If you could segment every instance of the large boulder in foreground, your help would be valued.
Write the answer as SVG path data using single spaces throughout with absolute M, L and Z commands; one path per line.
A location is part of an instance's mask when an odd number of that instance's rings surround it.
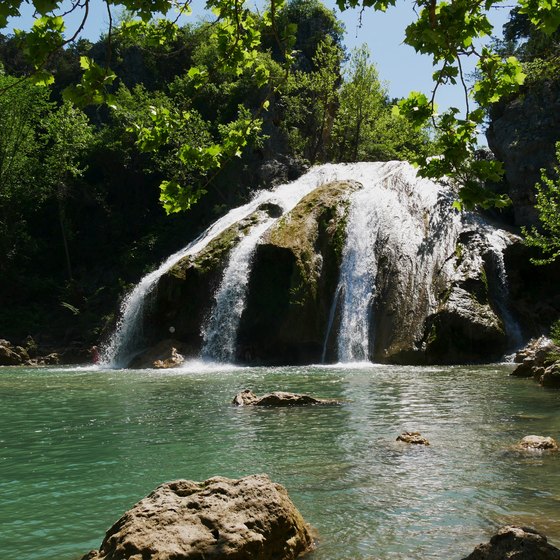
M 560 549 L 549 544 L 546 537 L 534 529 L 526 527 L 504 526 L 491 538 L 490 542 L 478 545 L 470 555 L 462 560 L 505 560 L 509 559 L 520 560 L 560 560 Z
M 221 477 L 215 477 L 203 482 L 179 480 L 162 484 L 122 516 L 108 531 L 99 550 L 90 552 L 81 560 L 140 560 L 146 558 L 161 560 L 292 560 L 313 548 L 313 539 L 301 515 L 291 501 L 284 487 L 271 481 L 268 476 L 262 474 L 249 476 L 237 480 Z

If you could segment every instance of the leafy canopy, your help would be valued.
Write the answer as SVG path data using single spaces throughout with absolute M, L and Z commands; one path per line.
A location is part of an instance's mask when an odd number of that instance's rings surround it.
M 556 144 L 557 163 L 553 170 L 552 177 L 548 176 L 544 169 L 541 173 L 541 181 L 536 184 L 536 207 L 542 227 L 538 230 L 534 225 L 530 228 L 523 228 L 525 243 L 529 246 L 537 248 L 541 252 L 542 258 L 531 259 L 533 263 L 541 265 L 553 262 L 560 256 L 560 142 Z
M 461 184 L 459 206 L 469 207 L 508 204 L 505 198 L 489 194 L 482 186 L 484 181 L 497 179 L 503 172 L 500 162 L 477 160 L 474 156 L 477 144 L 477 135 L 485 116 L 485 108 L 517 91 L 525 77 L 521 64 L 515 56 L 502 56 L 490 47 L 476 48 L 477 40 L 493 33 L 488 13 L 500 5 L 497 0 L 415 0 L 417 19 L 405 29 L 405 42 L 420 52 L 431 56 L 435 70 L 433 74 L 434 88 L 430 98 L 415 92 L 398 104 L 397 113 L 408 119 L 418 131 L 430 123 L 438 130 L 442 151 L 441 158 L 429 158 L 422 154 L 417 157 L 421 175 L 437 178 L 447 175 Z M 216 16 L 210 32 L 219 52 L 219 65 L 240 76 L 250 72 L 258 87 L 268 88 L 269 93 L 255 116 L 241 110 L 238 119 L 229 126 L 220 142 L 183 150 L 179 156 L 210 172 L 219 168 L 226 160 L 239 154 L 259 126 L 259 113 L 266 110 L 272 98 L 286 80 L 274 78 L 260 56 L 264 37 L 272 38 L 284 55 L 286 74 L 294 60 L 297 26 L 279 24 L 278 16 L 285 7 L 285 0 L 272 0 L 261 17 L 247 9 L 243 0 L 206 0 L 206 7 Z M 37 84 L 49 84 L 54 78 L 46 69 L 49 56 L 78 38 L 89 13 L 90 0 L 72 3 L 55 0 L 32 0 L 37 15 L 31 29 L 17 32 L 26 56 L 34 68 L 33 79 Z M 189 2 L 174 0 L 105 0 L 109 22 L 108 37 L 142 34 L 149 41 L 161 44 L 171 40 L 177 31 L 176 16 L 190 12 Z M 81 105 L 104 102 L 115 103 L 109 91 L 116 75 L 110 69 L 111 59 L 103 66 L 86 57 L 82 60 L 83 74 L 81 81 L 66 90 L 65 97 Z M 546 36 L 556 32 L 560 23 L 560 2 L 556 0 L 518 0 L 516 9 Z M 188 108 L 179 115 L 171 115 L 156 107 L 148 127 L 139 131 L 139 143 L 147 149 L 156 149 L 167 141 L 169 130 L 191 116 Z M 439 116 L 436 111 L 437 89 L 444 84 L 459 84 L 465 89 L 466 109 L 464 113 L 454 107 Z M 163 184 L 164 203 L 170 212 L 190 206 L 191 197 L 182 197 L 183 185 L 173 181 Z M 338 0 L 339 9 L 358 8 L 385 11 L 396 4 L 397 0 Z M 23 0 L 8 0 L 0 3 L 0 29 L 6 26 L 10 18 L 19 14 Z M 208 79 L 208 68 L 194 65 L 188 72 L 194 90 L 202 88 Z M 473 86 L 468 86 L 463 71 L 464 57 L 476 57 L 478 78 Z M 73 12 L 81 12 L 81 21 L 75 30 L 67 32 L 68 15 Z M 114 26 L 113 11 L 124 8 L 131 15 L 119 26 Z M 161 15 L 165 16 L 159 23 L 154 19 Z

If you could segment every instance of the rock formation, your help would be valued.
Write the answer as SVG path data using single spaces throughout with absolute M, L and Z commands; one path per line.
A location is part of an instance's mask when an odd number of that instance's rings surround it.
M 254 257 L 245 309 L 241 319 L 238 337 L 239 357 L 241 361 L 271 364 L 302 363 L 319 363 L 321 359 L 330 310 L 337 283 L 345 230 L 350 194 L 360 188 L 360 184 L 350 181 L 340 181 L 321 186 L 302 199 L 293 210 L 281 218 L 264 236 L 258 246 Z
M 505 560 L 509 559 L 522 560 L 560 560 L 560 549 L 549 544 L 546 537 L 534 529 L 526 527 L 504 526 L 490 539 L 489 543 L 479 544 L 470 555 L 462 560 Z
M 517 451 L 528 452 L 558 451 L 559 449 L 558 443 L 551 437 L 545 436 L 530 435 L 524 437 L 521 441 L 516 444 L 513 449 Z
M 203 482 L 180 480 L 163 484 L 125 513 L 108 531 L 99 549 L 84 556 L 82 560 L 138 560 L 142 558 L 151 558 L 159 560 L 292 560 L 313 548 L 313 539 L 301 515 L 290 500 L 284 487 L 271 481 L 266 475 L 253 475 L 236 480 L 220 477 L 215 477 Z
M 525 86 L 518 95 L 493 106 L 487 135 L 488 145 L 498 159 L 504 162 L 505 174 L 508 185 L 508 193 L 513 202 L 516 225 L 524 225 L 536 223 L 537 215 L 534 207 L 535 197 L 534 184 L 540 180 L 540 169 L 550 169 L 555 159 L 555 143 L 559 140 L 560 120 L 560 80 L 549 80 L 530 86 Z
M 26 343 L 26 347 L 15 345 L 4 339 L 0 339 L 0 366 L 19 366 L 23 365 L 34 366 L 55 365 L 59 364 L 61 360 L 59 354 L 55 352 L 51 352 L 45 355 L 37 355 L 36 348 L 33 338 L 29 337 Z
M 30 359 L 28 354 L 26 350 L 22 347 L 18 346 L 14 346 L 8 341 L 0 338 L 0 365 L 21 365 Z
M 550 387 L 560 387 L 560 348 L 552 341 L 544 336 L 537 339 L 531 340 L 526 347 L 517 352 L 515 356 L 514 361 L 519 364 L 511 374 L 515 377 L 529 378 L 531 377 L 542 385 Z
M 340 404 L 340 402 L 334 399 L 329 399 L 317 398 L 306 395 L 280 391 L 271 392 L 258 398 L 251 390 L 246 389 L 235 396 L 232 403 L 238 406 L 274 406 L 278 407 L 316 405 L 323 405 Z
M 396 439 L 397 441 L 409 444 L 418 445 L 422 445 L 429 446 L 430 444 L 427 438 L 423 437 L 420 432 L 412 432 L 406 431 L 399 435 Z
M 421 184 L 410 166 L 403 162 L 320 167 L 292 188 L 296 195 L 282 195 L 276 204 L 273 192 L 229 225 L 200 249 L 179 258 L 159 278 L 143 307 L 141 332 L 146 347 L 156 346 L 172 332 L 177 352 L 186 358 L 202 356 L 212 359 L 259 365 L 278 365 L 361 360 L 407 364 L 483 362 L 499 359 L 522 334 L 515 323 L 517 307 L 510 305 L 504 252 L 520 243 L 520 238 L 489 225 L 480 216 L 456 214 L 451 207 L 452 197 L 446 187 L 429 182 Z M 346 227 L 362 204 L 365 209 L 364 236 L 371 236 L 367 264 L 368 279 L 358 275 L 354 285 L 365 285 L 370 294 L 358 336 L 347 323 L 347 294 L 353 291 L 346 279 L 349 233 L 362 228 Z M 221 297 L 223 286 L 243 286 L 243 300 L 230 306 L 237 314 L 233 336 L 216 310 L 230 309 L 214 302 L 234 302 L 234 297 Z M 225 357 L 209 351 L 203 343 L 210 334 L 220 336 L 227 330 L 228 351 Z M 351 346 L 360 337 L 365 343 L 358 354 L 348 357 L 341 352 L 342 328 Z M 351 180 L 327 180 L 316 188 L 311 181 L 322 181 L 322 172 L 338 176 L 350 176 Z M 151 357 L 151 364 L 141 357 L 132 365 L 153 368 L 153 361 L 172 357 Z M 248 241 L 244 260 L 235 257 Z M 237 283 L 225 282 L 232 269 Z M 231 264 L 244 262 L 244 269 Z M 354 261 L 366 258 L 356 254 Z M 212 328 L 206 328 L 210 316 Z

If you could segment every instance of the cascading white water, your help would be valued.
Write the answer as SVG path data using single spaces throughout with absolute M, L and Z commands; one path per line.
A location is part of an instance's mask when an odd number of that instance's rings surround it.
M 418 178 L 413 168 L 405 162 L 388 162 L 383 164 L 352 164 L 352 173 L 346 173 L 345 178 L 362 182 L 363 188 L 352 195 L 347 225 L 347 237 L 343 252 L 339 281 L 329 319 L 323 353 L 325 360 L 328 342 L 335 318 L 338 314 L 339 324 L 337 351 L 340 362 L 357 362 L 371 359 L 373 337 L 371 316 L 374 302 L 379 259 L 384 258 L 394 269 L 394 282 L 396 289 L 402 296 L 400 304 L 407 311 L 399 313 L 404 323 L 398 327 L 405 330 L 415 328 L 413 318 L 421 314 L 425 317 L 435 307 L 436 299 L 433 289 L 433 276 L 445 266 L 446 260 L 453 251 L 460 220 L 450 208 L 451 198 L 445 188 L 430 181 Z
M 288 213 L 304 197 L 320 185 L 339 180 L 360 182 L 363 187 L 352 194 L 347 222 L 347 238 L 343 252 L 339 281 L 329 317 L 323 355 L 327 354 L 327 341 L 334 339 L 334 323 L 338 328 L 338 360 L 350 362 L 369 360 L 376 353 L 393 352 L 422 340 L 424 319 L 435 312 L 439 300 L 437 291 L 454 273 L 453 259 L 462 219 L 451 207 L 452 195 L 446 187 L 417 177 L 415 170 L 406 162 L 328 164 L 314 168 L 298 180 L 257 194 L 251 202 L 231 211 L 211 226 L 197 239 L 170 257 L 155 271 L 146 276 L 124 300 L 120 323 L 103 353 L 105 366 L 122 368 L 141 349 L 143 316 L 151 293 L 161 276 L 184 257 L 194 255 L 234 223 L 251 215 L 264 203 L 274 203 Z M 245 302 L 252 257 L 260 236 L 280 218 L 270 218 L 254 227 L 231 251 L 210 319 L 203 329 L 204 339 L 203 355 L 219 361 L 231 361 L 234 357 L 238 324 Z M 372 318 L 373 305 L 381 298 L 383 303 Z M 374 339 L 371 325 L 380 325 Z
M 155 270 L 144 277 L 124 299 L 121 305 L 120 319 L 112 336 L 101 352 L 101 366 L 114 368 L 125 367 L 133 356 L 141 349 L 142 339 L 142 325 L 148 299 L 161 276 L 186 256 L 195 255 L 232 224 L 250 215 L 262 204 L 269 202 L 276 203 L 287 211 L 291 210 L 304 196 L 320 185 L 336 179 L 341 170 L 341 166 L 327 164 L 314 168 L 296 181 L 279 186 L 272 190 L 257 193 L 251 202 L 230 211 L 206 230 L 195 240 L 168 258 Z
M 376 201 L 371 195 L 370 189 L 366 188 L 356 193 L 353 197 L 348 219 L 347 234 L 337 291 L 341 298 L 341 317 L 338 338 L 338 359 L 342 362 L 354 362 L 367 361 L 369 354 L 369 337 L 370 316 L 375 290 L 375 282 L 377 271 L 377 258 L 375 247 L 380 223 Z
M 244 237 L 230 254 L 228 265 L 224 271 L 221 283 L 215 295 L 215 303 L 209 319 L 202 329 L 203 339 L 202 357 L 220 362 L 233 362 L 235 358 L 236 340 L 239 323 L 245 304 L 250 266 L 258 242 L 263 233 L 277 220 L 268 219 L 252 228 L 249 234 Z
M 511 242 L 505 233 L 499 230 L 492 229 L 486 233 L 485 237 L 492 250 L 497 271 L 498 281 L 498 286 L 496 302 L 500 312 L 508 338 L 511 351 L 519 349 L 523 344 L 523 336 L 519 325 L 513 316 L 509 306 L 510 294 L 508 277 L 503 254 L 505 250 Z

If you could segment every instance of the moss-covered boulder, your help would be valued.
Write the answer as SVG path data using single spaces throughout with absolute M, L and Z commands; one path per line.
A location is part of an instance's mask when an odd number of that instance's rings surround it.
M 257 363 L 276 364 L 312 363 L 321 361 L 324 340 L 331 306 L 338 280 L 339 269 L 344 242 L 346 221 L 351 193 L 362 187 L 358 182 L 341 181 L 325 184 L 303 198 L 290 212 L 285 215 L 265 234 L 254 255 L 246 304 L 241 320 L 238 337 L 238 356 L 241 361 Z

